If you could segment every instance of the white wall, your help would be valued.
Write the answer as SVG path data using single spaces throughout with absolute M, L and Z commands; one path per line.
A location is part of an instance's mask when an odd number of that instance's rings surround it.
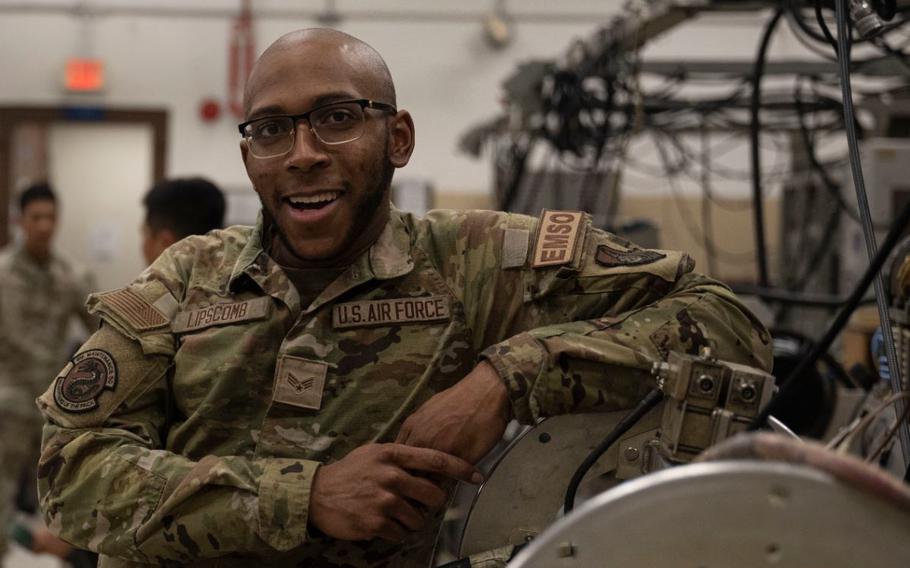
M 247 186 L 238 151 L 234 117 L 223 116 L 216 124 L 206 124 L 199 119 L 198 106 L 203 97 L 225 98 L 230 20 L 226 13 L 240 6 L 239 0 L 178 1 L 96 0 L 86 3 L 98 13 L 88 19 L 50 8 L 79 4 L 74 1 L 35 0 L 27 2 L 0 1 L 0 104 L 54 104 L 77 102 L 118 106 L 163 107 L 171 111 L 167 174 L 174 175 L 203 174 L 228 187 Z M 512 0 L 507 8 L 525 16 L 536 15 L 541 19 L 516 23 L 514 43 L 498 52 L 485 45 L 479 21 L 407 21 L 393 16 L 408 13 L 481 14 L 493 5 L 492 0 L 438 0 L 432 3 L 415 0 L 340 0 L 335 6 L 353 16 L 338 27 L 374 45 L 387 59 L 398 87 L 400 105 L 415 114 L 418 144 L 410 166 L 400 175 L 431 179 L 440 191 L 487 193 L 490 185 L 490 164 L 457 153 L 457 140 L 466 127 L 499 112 L 499 85 L 522 60 L 560 56 L 574 38 L 587 37 L 621 7 L 622 0 Z M 647 48 L 645 57 L 685 58 L 724 57 L 749 59 L 753 56 L 764 13 L 741 16 L 710 17 L 687 23 Z M 255 0 L 254 7 L 265 15 L 254 23 L 259 51 L 285 31 L 318 24 L 311 17 L 271 17 L 277 10 L 307 15 L 323 9 L 321 1 Z M 64 61 L 75 54 L 101 57 L 107 65 L 107 90 L 101 95 L 75 97 L 64 93 L 61 86 Z M 794 43 L 784 35 L 774 40 L 772 55 L 794 52 Z M 160 16 L 167 9 L 193 10 L 189 17 Z M 356 15 L 366 12 L 392 14 L 374 22 Z

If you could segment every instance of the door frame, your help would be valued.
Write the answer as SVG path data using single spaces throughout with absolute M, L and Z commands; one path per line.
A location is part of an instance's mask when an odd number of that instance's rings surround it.
M 89 108 L 58 106 L 0 106 L 0 246 L 5 246 L 10 240 L 10 229 L 9 206 L 13 181 L 11 177 L 13 132 L 21 124 L 38 124 L 46 127 L 55 123 L 96 124 L 138 124 L 151 126 L 152 132 L 152 169 L 153 183 L 164 178 L 166 167 L 167 133 L 168 114 L 166 110 L 158 109 L 116 108 Z

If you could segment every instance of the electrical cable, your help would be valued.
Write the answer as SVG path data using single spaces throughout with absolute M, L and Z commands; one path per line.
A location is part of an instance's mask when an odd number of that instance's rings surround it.
M 603 454 L 625 433 L 640 420 L 664 398 L 662 391 L 657 387 L 648 392 L 644 398 L 638 403 L 634 409 L 625 416 L 621 420 L 601 443 L 590 452 L 574 473 L 567 487 L 564 500 L 563 513 L 567 514 L 574 509 L 576 495 L 581 482 L 590 469 Z
M 707 258 L 708 274 L 718 279 L 719 275 L 716 263 L 716 255 L 713 245 L 713 234 L 712 197 L 713 193 L 710 169 L 711 156 L 710 151 L 710 136 L 708 130 L 703 121 L 703 125 L 700 132 L 702 150 L 701 179 L 703 194 L 701 215 L 704 235 L 703 244 Z
M 870 463 L 876 460 L 882 452 L 886 449 L 888 445 L 895 436 L 901 424 L 905 422 L 910 414 L 910 405 L 906 405 L 902 414 L 897 417 L 894 423 L 882 439 L 878 446 L 866 457 L 866 462 Z M 906 396 L 907 392 L 899 393 L 897 394 Z
M 810 352 L 806 355 L 781 384 L 777 394 L 750 425 L 748 430 L 756 430 L 764 425 L 768 417 L 773 414 L 779 406 L 790 399 L 801 376 L 810 368 L 815 365 L 818 360 L 830 347 L 834 340 L 844 328 L 853 312 L 860 303 L 867 288 L 876 277 L 892 251 L 901 239 L 904 229 L 910 221 L 910 202 L 908 202 L 893 223 L 881 247 L 858 283 L 826 331 L 822 338 L 817 341 Z
M 837 27 L 837 36 L 840 53 L 839 59 L 843 97 L 845 123 L 851 167 L 859 210 L 863 223 L 863 232 L 866 243 L 867 253 L 870 259 L 876 258 L 876 246 L 874 229 L 863 177 L 862 167 L 855 126 L 856 122 L 853 105 L 849 66 L 850 52 L 849 42 L 850 36 L 847 14 L 846 0 L 835 0 Z M 891 384 L 893 392 L 898 393 L 904 389 L 894 342 L 889 311 L 882 280 L 876 268 L 873 278 L 885 350 L 891 375 Z M 904 465 L 910 463 L 910 427 L 905 421 L 899 428 L 901 451 Z M 894 233 L 903 233 L 907 220 L 896 231 L 893 225 L 889 233 L 889 238 Z M 896 411 L 899 416 L 903 414 L 904 404 L 902 400 L 896 402 Z M 899 239 L 895 234 L 893 241 Z M 910 474 L 910 466 L 906 472 Z

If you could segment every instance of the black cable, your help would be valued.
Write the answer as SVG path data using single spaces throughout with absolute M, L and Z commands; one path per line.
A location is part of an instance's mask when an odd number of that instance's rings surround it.
M 713 227 L 712 204 L 713 191 L 710 170 L 711 157 L 710 148 L 710 135 L 703 118 L 700 134 L 702 150 L 701 155 L 702 160 L 701 167 L 701 181 L 703 194 L 701 215 L 704 235 L 703 244 L 707 258 L 708 274 L 719 279 L 719 274 L 716 263 L 716 255 L 712 241 L 714 232 Z
M 837 308 L 845 305 L 849 299 L 834 295 L 791 291 L 778 288 L 764 288 L 748 284 L 734 284 L 729 285 L 735 294 L 742 295 L 755 296 L 763 300 L 778 304 L 802 306 L 808 308 L 828 309 Z M 859 301 L 859 305 L 872 304 L 876 303 L 874 297 L 864 298 Z
M 758 271 L 758 279 L 761 286 L 765 287 L 769 286 L 767 251 L 765 238 L 763 196 L 761 184 L 761 172 L 759 140 L 761 127 L 760 122 L 761 80 L 764 73 L 764 68 L 771 37 L 784 12 L 783 8 L 778 8 L 766 26 L 760 43 L 753 70 L 751 103 L 750 107 L 751 119 L 750 131 L 753 195 L 754 204 L 753 208 L 754 226 L 756 245 L 756 256 Z
M 602 442 L 593 450 L 589 454 L 577 469 L 573 475 L 565 493 L 564 506 L 564 514 L 567 514 L 573 510 L 577 491 L 581 482 L 594 463 L 624 434 L 660 402 L 663 400 L 664 396 L 661 390 L 654 388 L 642 399 L 630 413 L 623 417 L 620 421 Z
M 870 259 L 877 258 L 874 228 L 865 187 L 856 131 L 856 120 L 853 104 L 849 64 L 850 54 L 850 36 L 846 0 L 835 0 L 837 27 L 837 36 L 840 53 L 839 61 L 845 122 L 850 162 L 859 211 L 863 222 L 863 232 L 866 243 L 867 253 Z M 890 372 L 891 385 L 894 393 L 899 393 L 903 391 L 899 362 L 896 354 L 888 303 L 882 279 L 876 270 L 873 279 L 885 349 Z M 910 461 L 910 428 L 905 421 L 899 430 L 903 460 Z M 892 225 L 889 236 L 895 232 L 894 241 L 906 227 L 907 219 L 896 228 Z M 896 400 L 895 405 L 896 416 L 902 416 L 904 407 L 904 400 Z
M 788 401 L 794 391 L 794 386 L 808 369 L 815 365 L 818 360 L 827 350 L 846 325 L 855 309 L 860 303 L 868 287 L 876 277 L 891 252 L 900 240 L 907 225 L 910 221 L 910 203 L 907 203 L 891 226 L 885 240 L 860 280 L 832 322 L 824 335 L 814 346 L 807 356 L 803 358 L 786 379 L 781 383 L 779 392 L 752 423 L 748 429 L 753 430 L 762 427 L 769 416 L 784 402 Z

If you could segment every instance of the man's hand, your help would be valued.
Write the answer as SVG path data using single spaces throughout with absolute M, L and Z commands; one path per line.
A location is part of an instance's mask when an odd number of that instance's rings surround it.
M 395 442 L 409 445 L 436 449 L 460 457 L 473 464 L 486 455 L 501 438 L 509 418 L 509 402 L 507 389 L 495 370 L 489 363 L 483 361 L 454 386 L 433 396 L 405 421 Z
M 439 451 L 393 444 L 369 444 L 355 449 L 338 462 L 320 467 L 317 471 L 312 484 L 309 508 L 309 522 L 328 536 L 343 540 L 364 540 L 378 537 L 394 541 L 402 541 L 409 532 L 422 529 L 429 519 L 419 509 L 418 504 L 431 511 L 437 511 L 446 504 L 447 493 L 435 483 L 417 474 L 430 474 L 476 484 L 482 482 L 482 476 L 467 462 Z

